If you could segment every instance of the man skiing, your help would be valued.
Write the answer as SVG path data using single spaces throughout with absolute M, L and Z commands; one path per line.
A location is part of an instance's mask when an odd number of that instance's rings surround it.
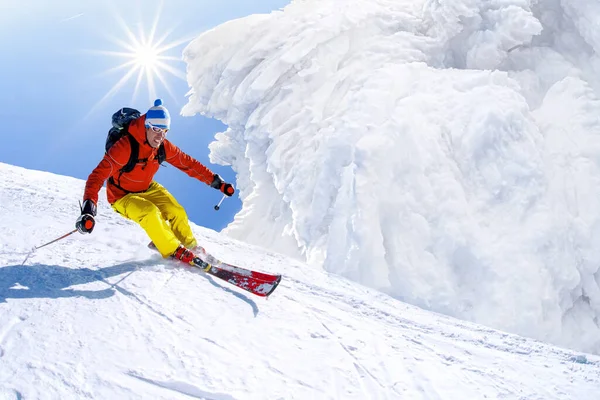
M 107 199 L 114 210 L 125 217 L 138 223 L 146 232 L 163 257 L 173 257 L 188 263 L 194 259 L 193 249 L 198 245 L 190 227 L 187 215 L 184 209 L 165 188 L 152 179 L 159 169 L 160 151 L 164 152 L 164 160 L 189 175 L 230 196 L 234 194 L 234 189 L 231 184 L 225 182 L 201 163 L 185 153 L 165 138 L 170 126 L 170 114 L 158 98 L 147 113 L 130 122 L 127 128 L 128 134 L 139 144 L 138 157 L 132 170 L 127 172 L 122 171 L 132 155 L 132 139 L 125 135 L 109 148 L 101 161 L 88 177 L 85 188 L 81 213 L 76 222 L 76 227 L 80 233 L 91 233 L 94 229 L 97 210 L 98 193 L 107 180 Z

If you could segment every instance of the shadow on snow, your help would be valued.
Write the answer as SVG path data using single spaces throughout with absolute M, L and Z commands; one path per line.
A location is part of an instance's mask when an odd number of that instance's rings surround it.
M 59 266 L 39 264 L 29 265 L 14 265 L 0 268 L 0 303 L 9 298 L 17 299 L 38 298 L 55 298 L 84 297 L 90 299 L 105 299 L 115 294 L 114 285 L 104 282 L 111 286 L 102 290 L 87 290 L 67 289 L 71 286 L 99 281 L 103 281 L 107 278 L 138 270 L 141 264 L 128 262 L 109 267 L 97 269 L 82 268 L 76 269 Z
M 148 262 L 128 262 L 100 269 L 78 268 L 71 268 L 53 265 L 36 264 L 32 265 L 16 265 L 0 267 L 0 304 L 8 299 L 56 298 L 82 297 L 93 300 L 105 299 L 114 295 L 117 291 L 129 296 L 134 296 L 134 294 L 117 285 L 132 273 L 144 267 L 153 267 L 156 263 Z M 259 311 L 256 303 L 247 296 L 218 283 L 210 276 L 198 271 L 198 275 L 208 280 L 212 285 L 221 289 L 249 304 L 252 308 L 255 318 Z M 70 289 L 71 286 L 90 283 L 99 281 L 104 282 L 109 287 L 99 290 Z M 109 283 L 106 279 L 123 274 L 127 274 L 115 283 Z

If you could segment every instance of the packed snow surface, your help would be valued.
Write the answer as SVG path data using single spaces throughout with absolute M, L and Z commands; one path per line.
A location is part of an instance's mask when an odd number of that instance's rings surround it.
M 110 210 L 102 192 L 96 228 L 91 235 L 75 234 L 29 254 L 31 250 L 72 230 L 84 184 L 81 180 L 0 164 L 0 399 L 209 399 L 213 400 L 282 399 L 500 399 L 596 399 L 600 389 L 600 357 L 558 348 L 543 343 L 419 309 L 380 292 L 293 259 L 194 225 L 193 230 L 209 252 L 230 263 L 285 275 L 281 284 L 268 300 L 250 295 L 224 282 L 159 257 L 145 246 L 148 240 L 141 228 Z
M 600 353 L 600 43 L 600 3 L 596 0 L 396 0 L 296 0 L 281 11 L 230 21 L 199 36 L 184 51 L 191 91 L 184 115 L 200 113 L 220 119 L 229 126 L 211 145 L 212 162 L 232 165 L 244 206 L 225 231 L 232 237 L 284 253 L 426 309 L 576 349 Z

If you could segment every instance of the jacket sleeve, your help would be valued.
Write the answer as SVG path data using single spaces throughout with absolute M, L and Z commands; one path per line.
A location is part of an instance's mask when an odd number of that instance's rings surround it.
M 192 157 L 182 151 L 176 146 L 166 139 L 165 144 L 166 159 L 165 161 L 184 172 L 191 177 L 195 178 L 209 185 L 211 184 L 214 178 L 214 173 L 201 163 Z
M 98 202 L 98 193 L 104 184 L 104 182 L 124 165 L 126 164 L 129 159 L 129 155 L 131 151 L 129 140 L 120 140 L 114 144 L 104 156 L 96 168 L 92 172 L 87 179 L 84 193 L 83 200 L 90 200 L 97 204 Z

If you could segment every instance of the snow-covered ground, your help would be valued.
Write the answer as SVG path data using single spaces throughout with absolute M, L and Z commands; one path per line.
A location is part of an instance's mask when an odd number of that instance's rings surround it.
M 280 286 L 268 300 L 251 295 L 211 277 L 164 260 L 146 248 L 147 239 L 142 229 L 110 210 L 102 192 L 96 230 L 90 235 L 75 234 L 35 252 L 22 264 L 31 249 L 70 231 L 79 212 L 77 202 L 85 186 L 82 180 L 0 164 L 0 395 L 0 399 L 237 399 L 499 399 L 597 399 L 600 392 L 600 357 L 579 353 L 419 309 L 321 269 L 194 225 L 194 232 L 209 251 L 227 262 L 285 275 Z
M 201 35 L 185 49 L 191 95 L 183 114 L 202 113 L 222 120 L 229 126 L 211 146 L 212 162 L 233 165 L 244 207 L 227 229 L 227 235 L 290 255 L 423 308 L 581 350 L 600 353 L 600 3 L 596 0 L 295 0 L 282 11 L 231 21 Z

